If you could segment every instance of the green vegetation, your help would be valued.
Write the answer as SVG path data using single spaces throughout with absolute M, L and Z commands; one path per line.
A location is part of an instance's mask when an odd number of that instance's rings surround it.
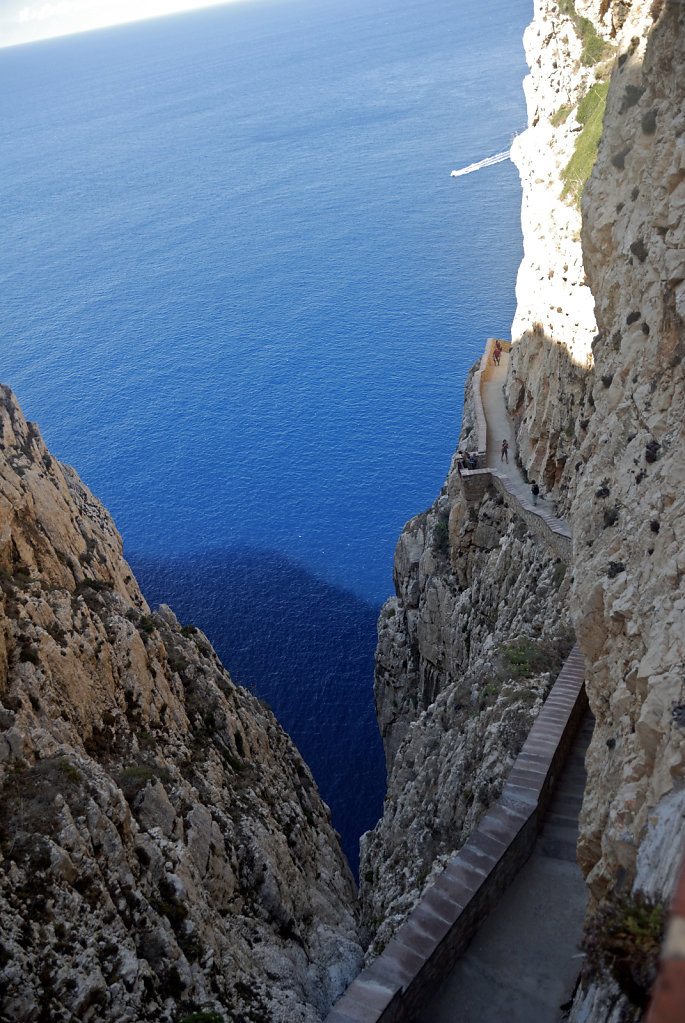
M 547 651 L 526 636 L 521 636 L 511 643 L 502 647 L 501 651 L 506 668 L 513 678 L 527 678 L 539 672 L 549 669 L 550 665 L 550 657 Z
M 629 1000 L 638 1007 L 645 1008 L 657 973 L 659 955 L 663 937 L 665 915 L 663 906 L 639 892 L 634 895 L 614 895 L 600 906 L 588 924 L 581 946 L 587 957 L 582 971 L 588 979 L 599 973 L 610 973 Z
M 145 638 L 151 635 L 155 630 L 155 623 L 149 616 L 141 615 L 137 625 L 139 633 Z
M 56 767 L 67 781 L 68 783 L 77 784 L 82 781 L 82 776 L 78 768 L 65 758 L 62 758 L 56 761 Z
M 563 562 L 560 561 L 555 565 L 552 576 L 552 584 L 557 591 L 559 589 L 565 577 L 567 569 L 567 565 Z
M 566 121 L 573 108 L 571 104 L 564 104 L 558 108 L 558 109 L 552 117 L 550 122 L 553 127 L 558 127 Z
M 574 152 L 563 174 L 564 186 L 562 192 L 562 198 L 570 197 L 575 204 L 579 204 L 584 186 L 590 174 L 597 156 L 598 146 L 602 130 L 602 124 L 608 89 L 608 82 L 594 84 L 579 105 L 576 118 L 584 127 L 577 140 Z
M 499 692 L 498 686 L 492 682 L 488 682 L 481 690 L 479 696 L 479 707 L 482 711 L 486 706 L 490 706 L 495 702 Z
M 574 0 L 559 0 L 559 10 L 562 15 L 567 15 L 571 19 L 577 34 L 583 43 L 583 50 L 581 56 L 581 61 L 584 66 L 592 66 L 598 62 L 603 55 L 605 46 L 604 41 L 597 33 L 593 23 L 587 18 L 580 16 L 575 9 Z
M 433 544 L 433 548 L 436 553 L 448 554 L 450 549 L 449 536 L 449 515 L 443 513 L 433 527 L 432 540 Z
M 124 768 L 118 775 L 118 783 L 125 797 L 129 803 L 133 802 L 137 796 L 146 786 L 150 782 L 160 781 L 163 785 L 170 783 L 171 779 L 167 769 L 144 764 L 137 764 Z

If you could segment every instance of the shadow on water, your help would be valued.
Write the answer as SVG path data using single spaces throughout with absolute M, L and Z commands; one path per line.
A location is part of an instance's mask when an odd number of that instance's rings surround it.
M 259 550 L 239 550 L 195 555 L 177 559 L 160 559 L 126 554 L 149 604 L 169 603 L 182 624 L 193 623 L 206 633 L 235 682 L 252 689 L 271 706 L 278 719 L 296 743 L 329 806 L 352 870 L 358 872 L 358 841 L 361 833 L 374 826 L 381 813 L 385 782 L 384 758 L 373 703 L 373 662 L 379 609 L 313 576 L 301 566 L 279 553 Z

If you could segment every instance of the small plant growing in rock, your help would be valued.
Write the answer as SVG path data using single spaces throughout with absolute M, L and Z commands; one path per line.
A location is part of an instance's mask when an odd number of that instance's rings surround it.
M 559 561 L 555 566 L 552 575 L 552 584 L 555 590 L 559 589 L 566 575 L 567 567 L 566 563 Z
M 525 678 L 545 669 L 548 665 L 549 659 L 544 651 L 538 644 L 523 635 L 511 643 L 502 647 L 501 651 L 507 671 L 515 678 Z
M 663 937 L 665 915 L 663 906 L 639 892 L 633 895 L 614 895 L 601 905 L 588 924 L 581 948 L 587 954 L 582 974 L 586 980 L 602 973 L 611 975 L 629 1000 L 641 1009 L 646 1007 L 657 972 L 659 954 Z
M 151 635 L 155 629 L 155 625 L 150 616 L 142 615 L 137 624 L 138 629 L 141 634 L 145 638 Z
M 447 554 L 449 551 L 449 539 L 448 516 L 442 516 L 434 525 L 432 537 L 434 550 L 442 554 Z

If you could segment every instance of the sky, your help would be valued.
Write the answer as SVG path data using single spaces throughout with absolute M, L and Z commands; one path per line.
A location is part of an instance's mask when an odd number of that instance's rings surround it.
M 127 22 L 149 18 L 171 13 L 218 5 L 237 0 L 0 0 L 0 48 Z

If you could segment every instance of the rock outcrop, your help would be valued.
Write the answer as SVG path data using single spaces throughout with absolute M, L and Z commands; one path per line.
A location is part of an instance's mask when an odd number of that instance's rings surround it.
M 354 882 L 310 772 L 266 705 L 233 683 L 201 631 L 180 625 L 168 607 L 151 614 L 122 556 L 122 543 L 109 516 L 72 470 L 50 457 L 34 424 L 26 423 L 10 391 L 3 387 L 0 400 L 0 1018 L 8 1020 L 179 1021 L 199 1010 L 230 1020 L 319 1021 L 358 969 L 362 958 L 356 918 Z
M 441 496 L 429 511 L 408 523 L 398 542 L 395 558 L 396 596 L 385 603 L 379 618 L 375 692 L 377 712 L 386 754 L 388 784 L 384 815 L 375 829 L 361 838 L 360 892 L 366 922 L 373 937 L 369 955 L 379 952 L 430 882 L 461 845 L 498 794 L 573 640 L 568 601 L 570 578 L 566 565 L 555 550 L 540 543 L 524 521 L 493 489 L 474 505 L 465 501 L 455 461 Z
M 685 5 L 668 2 L 655 29 L 621 55 L 611 84 L 598 158 L 583 200 L 583 246 L 588 278 L 596 300 L 598 332 L 594 345 L 595 370 L 591 395 L 592 413 L 579 455 L 582 460 L 573 508 L 575 572 L 573 606 L 576 629 L 589 666 L 588 693 L 600 716 L 589 758 L 589 779 L 579 854 L 592 892 L 598 898 L 613 884 L 620 867 L 635 878 L 640 847 L 655 828 L 661 830 L 659 806 L 671 794 L 680 793 L 680 805 L 685 813 L 685 683 L 684 678 L 685 460 L 683 414 L 685 398 Z M 677 867 L 680 851 L 668 840 Z
M 540 675 L 516 691 L 501 676 L 501 652 L 516 633 L 540 647 L 561 649 L 570 619 L 585 658 L 589 699 L 597 724 L 588 756 L 588 784 L 580 824 L 579 859 L 590 889 L 589 921 L 604 898 L 639 893 L 667 903 L 685 846 L 684 532 L 685 180 L 685 5 L 677 0 L 536 0 L 534 21 L 524 37 L 531 73 L 525 84 L 530 128 L 515 142 L 513 156 L 522 176 L 524 257 L 517 284 L 518 304 L 505 394 L 522 471 L 539 480 L 571 524 L 574 548 L 559 589 L 553 584 L 563 571 L 511 513 L 496 506 L 492 490 L 477 507 L 463 508 L 453 473 L 433 509 L 409 523 L 398 544 L 394 597 L 379 620 L 376 697 L 388 764 L 388 793 L 382 822 L 363 842 L 362 889 L 366 915 L 379 948 L 417 898 L 425 879 L 462 840 L 496 790 L 516 740 L 506 721 L 515 714 L 523 729 L 545 695 Z M 576 1021 L 638 1018 L 640 1011 L 608 976 L 587 976 L 571 1017 Z M 503 690 L 513 697 L 504 714 L 497 709 Z M 492 704 L 479 695 L 494 686 Z M 472 416 L 467 405 L 463 438 Z

